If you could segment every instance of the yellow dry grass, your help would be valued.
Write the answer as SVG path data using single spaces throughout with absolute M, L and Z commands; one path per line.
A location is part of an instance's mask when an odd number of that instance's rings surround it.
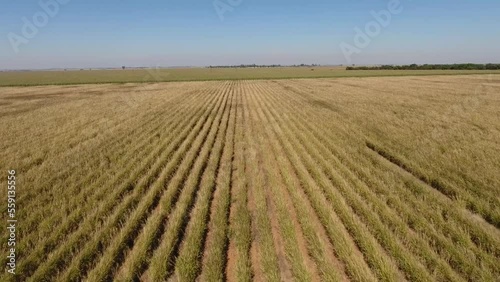
M 500 75 L 450 76 L 185 82 L 146 84 L 3 87 L 0 96 L 0 168 L 4 181 L 8 169 L 16 169 L 18 179 L 18 263 L 15 278 L 4 272 L 0 280 L 53 281 L 164 281 L 176 278 L 180 281 L 289 281 L 496 281 L 500 275 L 500 156 Z M 7 234 L 1 233 L 1 242 L 6 242 Z M 2 185 L 2 194 L 6 196 L 6 185 Z

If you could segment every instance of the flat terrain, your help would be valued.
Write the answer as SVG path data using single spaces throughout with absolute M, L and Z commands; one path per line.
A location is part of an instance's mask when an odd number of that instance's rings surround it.
M 164 281 L 176 278 L 180 281 L 250 281 L 498 281 L 500 274 L 500 75 L 468 75 L 464 76 L 426 76 L 320 79 L 222 81 L 20 87 L 2 87 L 0 93 L 0 168 L 2 181 L 7 179 L 7 169 L 16 169 L 18 178 L 17 218 L 19 223 L 17 281 L 109 281 Z M 8 281 L 13 277 L 3 273 L 0 281 Z M 7 233 L 1 232 L 1 242 L 7 242 Z M 6 195 L 6 185 L 2 182 L 1 194 Z M 0 208 L 6 211 L 6 202 L 2 200 Z M 7 256 L 1 255 L 1 262 L 5 266 Z M 7 253 L 6 244 L 2 244 L 2 254 Z
M 233 80 L 268 79 L 313 78 L 365 77 L 390 76 L 409 76 L 484 74 L 500 74 L 500 70 L 404 70 L 400 71 L 390 70 L 364 70 L 346 71 L 344 67 L 283 67 L 281 68 L 185 68 L 161 69 L 138 69 L 116 70 L 101 70 L 39 71 L 0 72 L 0 86 L 20 86 L 85 84 L 108 83 L 135 83 L 181 81 Z

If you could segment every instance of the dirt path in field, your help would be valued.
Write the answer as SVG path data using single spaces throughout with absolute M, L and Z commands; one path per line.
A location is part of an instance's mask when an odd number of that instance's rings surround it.
M 227 281 L 237 281 L 237 261 L 239 254 L 234 240 L 234 236 L 230 235 L 229 243 L 227 253 L 226 277 Z M 233 207 L 237 204 L 232 204 L 230 208 L 229 223 L 230 221 L 230 230 L 234 230 L 234 227 L 232 226 L 234 223 L 236 215 L 236 207 Z M 237 197 L 234 195 L 235 191 L 232 191 L 232 198 L 236 202 Z M 237 185 L 237 179 L 233 180 L 233 184 Z M 241 168 L 235 168 L 236 170 Z M 233 177 L 236 178 L 236 176 Z
M 283 239 L 279 230 L 279 225 L 278 220 L 276 216 L 277 215 L 277 211 L 272 199 L 272 195 L 268 192 L 266 196 L 266 203 L 268 207 L 268 212 L 270 219 L 272 229 L 271 230 L 273 237 L 280 270 L 282 280 L 289 281 L 293 280 L 293 276 L 290 265 L 287 260 L 286 255 Z M 270 188 L 265 189 L 268 191 Z
M 230 231 L 230 211 L 232 198 L 235 161 L 235 149 L 237 117 L 239 112 L 238 107 L 238 96 L 233 88 L 231 93 L 232 97 L 232 105 L 231 118 L 229 122 L 229 127 L 225 142 L 224 149 L 222 156 L 222 167 L 216 181 L 216 189 L 213 195 L 212 204 L 210 208 L 210 220 L 204 249 L 201 260 L 201 272 L 197 279 L 203 281 L 218 279 L 227 280 L 226 274 L 226 270 L 228 262 L 228 254 Z M 219 276 L 213 278 L 213 273 L 210 272 L 220 271 Z M 220 269 L 215 268 L 220 267 Z
M 277 216 L 278 214 L 277 208 L 274 203 L 272 189 L 271 185 L 273 185 L 270 179 L 271 176 L 269 170 L 263 169 L 266 165 L 265 159 L 267 156 L 262 155 L 270 153 L 264 149 L 268 142 L 264 136 L 264 134 L 262 126 L 256 126 L 253 131 L 255 139 L 257 139 L 256 145 L 258 149 L 257 153 L 258 169 L 258 173 L 263 179 L 262 191 L 265 198 L 265 204 L 270 224 L 272 238 L 274 245 L 276 255 L 280 274 L 283 281 L 291 281 L 293 277 L 291 266 L 287 258 L 284 241 L 281 234 Z M 254 120 L 258 125 L 265 124 L 269 121 L 264 119 L 258 109 L 253 108 L 253 114 L 256 120 Z M 252 102 L 255 103 L 255 96 L 252 96 Z M 259 93 L 253 89 L 252 89 L 251 93 Z
M 341 281 L 349 281 L 345 271 L 345 266 L 335 255 L 333 246 L 328 238 L 328 236 L 309 200 L 305 200 L 303 203 L 307 211 L 306 214 L 310 215 L 309 219 L 314 228 L 323 248 L 323 253 L 324 257 L 328 262 L 328 264 L 333 265 L 338 271 Z M 309 255 L 307 247 L 308 243 L 305 238 L 300 225 L 298 216 L 294 207 L 293 206 L 293 201 L 285 186 L 279 187 L 289 206 L 290 216 L 294 224 L 295 233 L 297 234 L 297 238 L 300 250 L 305 261 L 306 266 L 311 270 L 313 281 L 321 281 L 316 264 Z M 292 186 L 297 188 L 295 191 L 301 199 L 308 199 L 297 175 L 293 174 L 293 177 L 289 179 L 293 184 Z M 279 165 L 286 165 L 289 170 L 293 171 L 289 163 L 283 164 L 283 163 Z M 278 154 L 283 154 L 283 152 L 278 152 Z
M 252 240 L 251 235 L 251 224 L 252 220 L 250 216 L 249 205 L 248 201 L 250 196 L 248 174 L 250 169 L 247 167 L 249 152 L 250 152 L 246 138 L 246 130 L 248 115 L 244 95 L 241 91 L 241 84 L 234 95 L 238 95 L 237 111 L 234 146 L 233 167 L 232 178 L 231 197 L 229 220 L 230 239 L 227 254 L 226 279 L 229 281 L 250 280 L 253 275 L 251 265 L 250 245 Z M 243 231 L 249 231 L 248 238 L 244 238 L 245 242 L 241 242 L 241 236 Z M 249 249 L 244 249 L 247 245 Z M 246 220 L 242 222 L 242 218 Z
M 305 269 L 296 271 L 305 271 L 313 281 L 320 281 L 316 265 L 311 259 L 307 251 L 306 242 L 300 226 L 293 206 L 289 195 L 279 171 L 278 168 L 280 164 L 277 163 L 275 153 L 271 147 L 271 140 L 275 137 L 270 133 L 268 127 L 260 127 L 262 136 L 261 138 L 262 142 L 261 148 L 267 155 L 265 156 L 266 164 L 269 168 L 266 174 L 269 177 L 273 177 L 275 181 L 270 181 L 268 187 L 267 200 L 270 212 L 270 216 L 273 229 L 273 235 L 280 265 L 283 280 L 287 281 L 298 277 L 293 275 L 292 264 L 301 261 Z M 285 246 L 285 244 L 290 244 L 291 241 L 287 241 L 283 236 L 280 231 L 286 232 L 281 228 L 287 228 L 281 226 L 278 218 L 279 212 L 278 207 L 284 204 L 286 207 L 287 214 L 294 231 L 294 246 Z M 269 124 L 270 121 L 260 108 L 259 111 L 259 117 L 263 120 L 262 124 Z M 291 257 L 287 257 L 287 247 L 292 252 Z M 262 108 L 262 103 L 261 99 L 257 99 Z M 257 91 L 259 94 L 262 90 L 257 87 Z M 284 198 L 278 199 L 275 197 L 282 197 Z M 295 247 L 298 254 L 294 251 Z
M 301 229 L 295 209 L 292 204 L 292 200 L 285 187 L 281 185 L 277 188 L 280 190 L 281 194 L 284 198 L 284 199 L 287 204 L 287 208 L 289 212 L 290 219 L 291 219 L 293 224 L 299 249 L 305 265 L 312 277 L 312 281 L 321 281 L 318 271 L 317 266 L 312 260 L 308 252 L 307 247 L 307 242 Z
M 265 281 L 263 271 L 262 271 L 260 258 L 261 258 L 258 244 L 259 240 L 260 242 L 259 231 L 257 227 L 257 223 L 253 220 L 251 226 L 252 240 L 250 252 L 251 258 L 252 268 L 254 275 L 255 281 Z M 256 218 L 256 206 L 254 193 L 252 184 L 253 180 L 250 180 L 248 192 L 248 209 L 252 217 L 252 218 Z
M 327 252 L 329 259 L 334 266 L 338 269 L 342 277 L 344 281 L 350 280 L 346 274 L 346 268 L 344 263 L 336 257 L 334 249 L 333 244 L 330 239 L 320 220 L 316 215 L 316 213 L 310 203 L 307 199 L 306 203 L 311 214 L 315 215 L 313 220 L 317 230 L 326 246 L 328 246 L 331 251 Z M 299 99 L 298 104 L 300 104 L 302 99 L 309 94 L 302 90 L 294 89 L 294 93 L 300 95 L 297 97 L 293 97 L 289 95 L 288 91 L 284 91 L 272 89 L 268 91 L 278 95 L 282 93 L 290 97 L 284 98 L 288 102 Z M 352 242 L 353 250 L 356 256 L 361 257 L 364 261 L 364 256 L 360 248 L 356 242 L 350 237 L 346 239 Z M 305 193 L 305 189 L 297 189 L 297 192 L 300 194 L 301 198 L 308 199 L 309 197 Z M 295 184 L 294 187 L 301 187 L 300 180 L 298 176 L 294 180 Z M 289 105 L 291 112 L 300 111 L 300 109 L 292 108 Z M 282 89 L 284 86 L 278 83 L 277 86 Z M 271 108 L 274 106 L 270 106 Z

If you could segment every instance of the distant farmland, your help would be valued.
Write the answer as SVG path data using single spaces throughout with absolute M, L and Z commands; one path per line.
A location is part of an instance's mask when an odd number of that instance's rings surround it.
M 2 87 L 0 94 L 1 149 L 0 164 L 3 180 L 8 169 L 16 169 L 18 178 L 18 261 L 16 278 L 20 281 L 138 281 L 164 281 L 175 278 L 179 281 L 291 281 L 497 281 L 500 276 L 500 79 L 498 75 L 378 77 L 366 78 L 216 81 L 15 87 Z M 0 73 L 1 84 L 26 84 L 140 81 L 145 71 L 98 71 L 75 71 L 59 78 L 51 73 L 34 73 L 32 79 L 8 77 L 10 73 Z M 320 76 L 343 76 L 354 72 L 322 69 L 300 71 Z M 166 79 L 188 80 L 197 70 L 179 70 Z M 226 70 L 206 70 L 206 79 L 228 79 Z M 247 78 L 259 78 L 255 73 L 275 70 L 235 70 Z M 282 72 L 279 77 L 295 76 L 294 70 Z M 3 272 L 0 281 L 8 281 L 13 277 Z M 7 242 L 7 233 L 1 233 L 3 242 Z
M 275 79 L 309 78 L 367 77 L 387 76 L 454 75 L 477 74 L 500 74 L 500 70 L 376 70 L 364 70 L 346 71 L 345 67 L 278 67 L 276 68 L 184 68 L 160 69 L 93 70 L 39 71 L 0 72 L 0 86 L 21 86 L 54 85 L 89 84 L 104 83 L 133 83 L 156 82 L 187 81 L 226 80 Z

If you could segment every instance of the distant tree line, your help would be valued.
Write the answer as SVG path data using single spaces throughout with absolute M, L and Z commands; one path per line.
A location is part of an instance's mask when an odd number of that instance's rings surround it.
M 239 65 L 230 65 L 212 66 L 208 66 L 208 68 L 270 68 L 289 67 L 317 67 L 321 65 L 317 64 L 310 64 L 290 65 L 283 65 L 277 64 L 267 65 L 247 64 L 243 64 Z
M 500 64 L 473 64 L 469 63 L 467 64 L 429 64 L 419 65 L 415 64 L 407 65 L 393 65 L 371 66 L 362 66 L 358 67 L 352 66 L 346 68 L 346 70 L 500 70 Z

